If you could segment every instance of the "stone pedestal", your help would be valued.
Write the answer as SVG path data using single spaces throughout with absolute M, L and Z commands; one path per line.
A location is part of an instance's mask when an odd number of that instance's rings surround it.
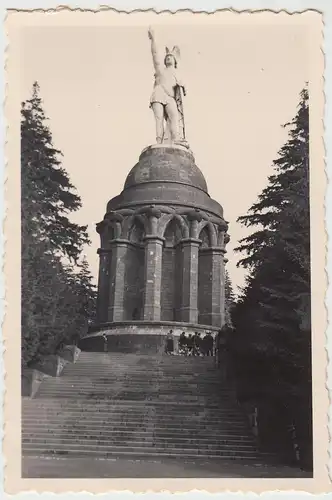
M 117 196 L 108 202 L 104 219 L 96 226 L 101 238 L 97 328 L 102 330 L 106 323 L 118 325 L 122 323 L 134 321 L 146 325 L 166 321 L 180 325 L 185 329 L 200 324 L 212 329 L 220 328 L 224 321 L 224 261 L 223 256 L 225 249 L 227 224 L 224 220 L 222 207 L 209 196 L 205 179 L 195 162 L 192 152 L 184 148 L 165 144 L 146 148 L 141 154 L 138 162 L 128 174 L 123 191 Z

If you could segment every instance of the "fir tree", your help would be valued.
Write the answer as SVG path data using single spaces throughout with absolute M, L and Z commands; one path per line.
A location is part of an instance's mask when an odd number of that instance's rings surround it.
M 89 242 L 85 226 L 80 226 L 71 222 L 68 216 L 81 206 L 81 201 L 60 162 L 61 153 L 52 146 L 52 134 L 46 124 L 46 119 L 39 94 L 39 86 L 34 83 L 32 98 L 22 104 L 21 131 L 21 173 L 22 281 L 22 366 L 37 360 L 47 354 L 54 353 L 61 342 L 68 342 L 86 333 L 88 318 L 92 318 L 94 305 L 94 289 L 86 260 L 79 264 L 83 245 Z
M 308 93 L 306 87 L 301 93 L 301 99 L 297 115 L 292 122 L 285 125 L 290 127 L 289 140 L 280 150 L 278 159 L 273 162 L 275 173 L 269 177 L 268 186 L 264 189 L 257 202 L 250 209 L 248 215 L 240 217 L 239 221 L 247 226 L 258 228 L 249 236 L 241 240 L 237 251 L 245 252 L 246 256 L 239 261 L 239 265 L 249 268 L 253 274 L 262 266 L 275 267 L 279 272 L 279 279 L 265 285 L 275 299 L 274 313 L 278 315 L 279 304 L 277 299 L 288 301 L 293 309 L 297 311 L 299 323 L 303 320 L 303 304 L 308 304 L 310 293 L 310 239 L 309 188 L 309 138 Z M 273 323 L 273 307 L 271 303 L 270 311 Z
M 69 179 L 68 175 L 61 164 L 62 153 L 53 147 L 52 135 L 48 127 L 39 92 L 39 87 L 36 82 L 33 86 L 32 97 L 22 104 L 21 115 L 21 154 L 22 184 L 22 208 L 31 222 L 35 222 L 34 227 L 42 238 L 47 239 L 52 247 L 62 255 L 77 261 L 84 244 L 88 244 L 87 226 L 81 226 L 69 221 L 68 214 L 81 208 L 81 201 Z
M 297 422 L 296 428 L 300 434 L 302 450 L 308 451 L 304 460 L 310 463 L 311 444 L 311 342 L 310 319 L 310 223 L 309 200 L 309 127 L 308 92 L 306 87 L 301 93 L 299 106 L 295 118 L 284 126 L 289 127 L 289 139 L 280 150 L 278 157 L 273 163 L 274 173 L 269 177 L 267 186 L 245 216 L 238 218 L 239 222 L 253 229 L 253 233 L 240 241 L 237 250 L 246 254 L 237 264 L 248 269 L 250 273 L 245 288 L 234 309 L 233 318 L 235 329 L 231 347 L 244 397 L 258 401 L 262 398 L 278 411 L 282 408 L 290 422 Z M 304 417 L 306 422 L 304 427 L 300 422 Z
M 233 290 L 232 284 L 230 279 L 228 271 L 226 269 L 225 274 L 225 326 L 229 328 L 232 328 L 232 316 L 231 318 L 233 308 L 235 303 L 235 296 Z

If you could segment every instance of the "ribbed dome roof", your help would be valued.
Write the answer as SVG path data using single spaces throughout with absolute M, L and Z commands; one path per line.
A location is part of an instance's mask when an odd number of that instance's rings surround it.
M 202 173 L 195 163 L 191 152 L 181 148 L 166 146 L 156 146 L 145 149 L 140 156 L 139 161 L 132 169 L 129 173 L 126 180 L 124 190 L 140 184 L 149 183 L 158 183 L 162 182 L 169 183 L 177 183 L 195 187 L 207 193 L 207 185 L 204 177 Z
M 223 210 L 220 204 L 209 196 L 205 179 L 201 171 L 196 165 L 192 152 L 183 147 L 164 145 L 154 145 L 145 149 L 141 154 L 138 162 L 129 173 L 125 182 L 124 190 L 117 196 L 108 202 L 107 212 L 153 204 L 188 207 L 206 211 L 220 218 L 223 218 Z

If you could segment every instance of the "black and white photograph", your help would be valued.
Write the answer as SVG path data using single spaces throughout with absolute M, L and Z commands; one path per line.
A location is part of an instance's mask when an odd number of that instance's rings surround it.
M 7 107 L 15 113 L 17 166 L 8 189 L 15 189 L 13 224 L 17 245 L 9 238 L 14 270 L 8 286 L 17 287 L 19 304 L 14 311 L 8 294 L 9 314 L 14 323 L 7 336 L 16 335 L 16 377 L 20 388 L 15 415 L 18 461 L 19 477 L 37 485 L 39 479 L 58 479 L 54 492 L 68 491 L 60 479 L 91 479 L 91 492 L 101 492 L 97 479 L 119 479 L 130 490 L 125 478 L 156 480 L 167 486 L 173 478 L 200 482 L 208 490 L 209 479 L 220 479 L 225 489 L 235 488 L 234 480 L 287 480 L 287 485 L 322 478 L 328 448 L 325 340 L 325 307 L 324 152 L 321 137 L 322 100 L 321 15 L 312 11 L 295 14 L 218 12 L 209 16 L 187 12 L 173 14 L 60 11 L 51 14 L 10 12 L 7 21 L 10 44 L 7 71 L 14 90 Z M 15 356 L 9 340 L 7 363 Z

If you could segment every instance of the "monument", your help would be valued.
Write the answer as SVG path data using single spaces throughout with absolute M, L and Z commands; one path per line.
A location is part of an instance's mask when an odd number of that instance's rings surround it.
M 183 99 L 185 95 L 185 87 L 178 75 L 180 51 L 176 45 L 171 51 L 167 47 L 164 59 L 159 56 L 154 33 L 151 27 L 148 32 L 155 72 L 155 82 L 150 101 L 156 124 L 156 142 L 143 150 L 137 163 L 128 174 L 122 192 L 108 202 L 105 217 L 97 225 L 101 243 L 98 251 L 100 259 L 98 288 L 97 321 L 90 334 L 81 341 L 82 349 L 101 350 L 107 341 L 109 349 L 127 351 L 146 351 L 160 349 L 171 328 L 176 338 L 183 331 L 217 332 L 224 325 L 224 281 L 225 247 L 229 239 L 222 207 L 209 196 L 206 181 L 196 163 L 185 136 L 185 119 L 183 111 Z

